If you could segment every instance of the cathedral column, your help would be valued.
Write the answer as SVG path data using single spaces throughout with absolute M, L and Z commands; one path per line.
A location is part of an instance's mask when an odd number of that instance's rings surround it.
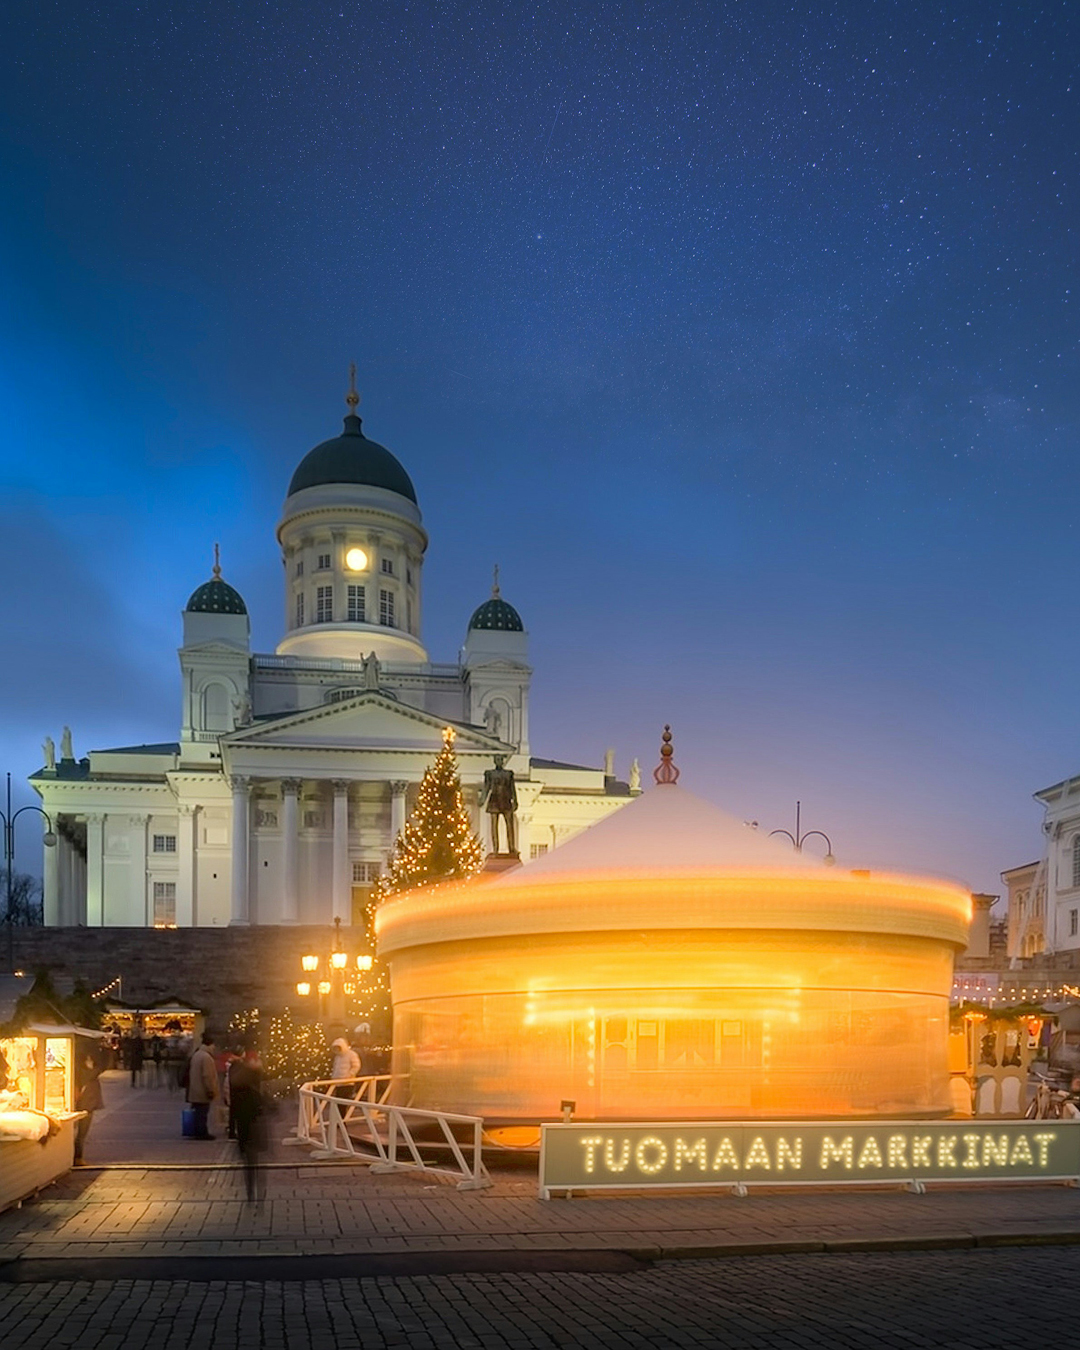
M 301 780 L 297 779 L 282 779 L 283 801 L 282 828 L 283 832 L 283 898 L 282 923 L 295 923 L 299 921 L 299 824 L 298 795 L 301 789 Z
M 516 818 L 517 822 L 517 847 L 519 855 L 523 861 L 529 861 L 531 854 L 531 835 L 532 813 L 519 811 Z
M 391 849 L 404 827 L 406 816 L 406 796 L 408 785 L 407 781 L 397 780 L 390 783 L 392 796 L 391 805 Z
M 152 927 L 154 922 L 153 898 L 148 883 L 147 855 L 147 827 L 151 818 L 148 813 L 137 813 L 127 817 L 132 830 L 131 869 L 129 875 L 129 890 L 128 907 L 132 926 Z
M 340 917 L 344 926 L 352 923 L 351 880 L 349 864 L 348 809 L 348 795 L 349 783 L 345 780 L 334 780 L 332 894 L 332 917 Z
M 86 925 L 95 927 L 102 926 L 104 922 L 104 864 L 103 860 L 105 815 L 101 814 L 87 814 L 87 873 L 86 896 Z
M 54 822 L 53 828 L 56 833 L 56 843 L 51 847 L 44 847 L 43 888 L 43 921 L 46 926 L 59 926 L 61 922 L 60 912 L 59 867 L 60 840 L 58 830 L 58 822 Z M 46 833 L 50 827 L 48 821 L 44 821 Z
M 195 806 L 181 802 L 178 806 L 177 851 L 178 870 L 175 921 L 178 928 L 195 927 L 196 904 L 195 895 Z
M 58 837 L 57 851 L 59 855 L 59 921 L 61 928 L 74 925 L 74 910 L 73 889 L 74 885 L 73 862 L 73 846 L 66 834 L 60 833 Z
M 249 873 L 250 830 L 249 809 L 250 777 L 233 775 L 230 780 L 232 791 L 232 860 L 231 883 L 231 913 L 230 924 L 235 925 L 246 925 L 250 922 Z

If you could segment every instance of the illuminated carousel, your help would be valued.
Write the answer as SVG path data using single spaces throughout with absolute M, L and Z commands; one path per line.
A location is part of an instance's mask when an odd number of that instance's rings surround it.
M 499 878 L 411 892 L 387 900 L 377 918 L 379 952 L 390 964 L 397 1073 L 407 1074 L 411 1105 L 481 1115 L 493 1126 L 556 1119 L 569 1101 L 578 1120 L 946 1115 L 951 1109 L 947 1048 L 953 957 L 967 942 L 971 896 L 956 884 L 911 875 L 843 870 L 771 838 L 680 788 L 667 733 L 654 788 L 558 849 Z

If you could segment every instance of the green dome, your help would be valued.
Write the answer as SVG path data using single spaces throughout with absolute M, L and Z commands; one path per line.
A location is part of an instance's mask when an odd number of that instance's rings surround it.
M 469 630 L 490 630 L 524 632 L 524 626 L 520 616 L 514 607 L 500 597 L 494 596 L 479 606 L 470 619 Z
M 186 612 L 193 612 L 242 615 L 247 615 L 245 603 L 239 593 L 231 586 L 219 577 L 215 576 L 194 591 L 186 606 Z
M 416 503 L 416 492 L 408 475 L 391 451 L 362 435 L 360 417 L 352 413 L 345 417 L 343 434 L 314 447 L 303 459 L 293 474 L 288 490 L 289 496 L 306 488 L 328 484 L 359 484 L 381 488 L 394 492 Z

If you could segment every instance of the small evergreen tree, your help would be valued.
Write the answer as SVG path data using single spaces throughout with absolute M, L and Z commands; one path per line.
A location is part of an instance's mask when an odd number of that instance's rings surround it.
M 484 862 L 483 848 L 475 835 L 463 800 L 454 743 L 454 731 L 448 727 L 443 732 L 443 748 L 424 776 L 414 810 L 395 843 L 388 870 L 379 881 L 375 898 L 377 903 L 389 895 L 449 880 L 462 880 L 476 875 Z

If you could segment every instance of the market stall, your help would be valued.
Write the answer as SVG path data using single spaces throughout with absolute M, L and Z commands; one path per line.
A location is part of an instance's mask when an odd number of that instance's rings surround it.
M 71 1025 L 31 1025 L 0 1042 L 0 1210 L 16 1204 L 70 1170 L 73 1164 L 75 1127 L 82 1114 L 74 1109 L 76 1097 L 75 1066 L 80 1044 L 99 1037 L 100 1033 Z

